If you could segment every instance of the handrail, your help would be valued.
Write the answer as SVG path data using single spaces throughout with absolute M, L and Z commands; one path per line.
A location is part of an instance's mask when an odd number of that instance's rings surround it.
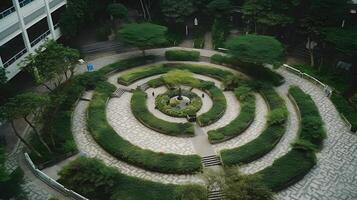
M 38 43 L 43 39 L 47 37 L 50 33 L 50 30 L 48 30 L 42 34 L 30 43 L 32 47 Z
M 17 10 L 15 8 L 12 4 L 12 6 L 1 12 L 0 13 L 0 19 L 4 18 Z M 21 0 L 23 1 L 19 1 L 19 4 L 21 8 L 30 3 L 35 0 Z
M 25 48 L 23 49 L 18 53 L 14 56 L 8 60 L 3 64 L 4 68 L 7 68 L 9 66 L 22 56 L 27 52 L 27 49 Z

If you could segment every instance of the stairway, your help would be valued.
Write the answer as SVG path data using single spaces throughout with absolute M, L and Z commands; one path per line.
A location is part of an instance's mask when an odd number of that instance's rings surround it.
M 97 42 L 85 45 L 84 45 L 80 48 L 82 53 L 86 54 L 102 52 L 115 51 L 117 52 L 123 48 L 121 44 L 115 41 L 105 41 L 103 42 Z
M 119 89 L 115 90 L 115 92 L 112 92 L 114 93 L 110 96 L 113 98 L 119 98 L 127 91 L 121 88 L 117 88 Z
M 213 191 L 208 191 L 208 200 L 222 200 L 224 199 L 224 195 L 222 191 L 220 190 L 211 190 Z
M 202 162 L 204 166 L 204 167 L 208 167 L 212 166 L 221 165 L 221 161 L 219 157 L 215 155 L 210 155 L 212 156 L 208 156 L 202 157 Z
M 149 87 L 148 83 L 145 83 L 139 86 L 139 88 L 143 91 L 147 90 L 150 86 Z

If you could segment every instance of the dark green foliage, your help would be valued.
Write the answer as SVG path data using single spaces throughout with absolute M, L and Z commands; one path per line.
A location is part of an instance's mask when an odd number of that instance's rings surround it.
M 102 24 L 104 25 L 100 26 L 96 29 L 96 33 L 95 37 L 97 41 L 107 41 L 109 36 L 111 33 L 111 28 L 109 24 Z
M 195 37 L 195 38 L 193 42 L 193 48 L 202 49 L 204 48 L 205 40 L 204 36 L 199 36 Z
M 184 22 L 185 18 L 186 17 L 190 16 L 195 10 L 193 3 L 195 1 L 189 0 L 183 0 L 179 1 L 173 0 L 160 0 L 160 5 L 161 11 L 164 15 L 166 17 L 166 21 L 173 23 L 179 23 Z
M 212 26 L 212 40 L 213 48 L 215 49 L 222 48 L 225 46 L 224 43 L 229 35 L 229 29 L 230 31 L 229 23 L 222 18 L 216 18 Z
M 230 1 L 231 0 L 211 0 L 207 5 L 208 10 L 213 14 L 216 15 L 223 15 L 228 13 L 228 11 L 232 9 L 232 5 Z
M 63 168 L 59 173 L 60 177 L 59 181 L 67 187 L 91 199 L 130 200 L 166 200 L 170 199 L 177 200 L 181 200 L 183 196 L 191 194 L 198 200 L 204 200 L 206 196 L 206 190 L 204 187 L 197 185 L 187 185 L 183 186 L 168 184 L 164 184 L 148 181 L 138 178 L 131 177 L 120 173 L 114 168 L 108 167 L 101 161 L 94 159 L 80 157 Z
M 282 157 L 274 161 L 273 165 L 270 166 L 256 173 L 262 177 L 262 182 L 270 189 L 274 191 L 278 191 L 287 187 L 297 182 L 303 178 L 311 169 L 316 163 L 316 158 L 313 152 L 301 150 L 293 149 L 286 154 Z
M 148 109 L 146 103 L 147 98 L 147 94 L 144 91 L 138 90 L 134 92 L 134 93 L 131 100 L 131 109 L 133 113 L 134 116 L 142 123 L 146 126 L 152 129 L 161 133 L 173 136 L 192 136 L 194 135 L 194 131 L 193 126 L 191 123 L 175 123 L 166 121 L 158 118 L 153 115 Z
M 351 97 L 351 101 L 355 104 L 357 105 L 357 93 L 355 94 Z
M 126 18 L 128 14 L 128 10 L 123 4 L 119 3 L 112 3 L 108 5 L 107 9 L 110 15 L 117 19 L 122 18 Z
M 1 67 L 0 68 L 0 87 L 4 85 L 6 83 L 7 79 L 5 68 Z
M 213 85 L 211 85 L 207 87 L 202 87 L 202 89 L 207 91 L 213 102 L 213 104 L 212 108 L 208 111 L 202 114 L 197 117 L 197 122 L 198 122 L 200 126 L 206 126 L 211 124 L 217 121 L 222 117 L 226 110 L 227 104 L 225 97 L 222 91 L 218 88 L 212 84 Z
M 352 126 L 351 130 L 355 132 L 357 129 L 357 113 L 356 109 L 354 109 L 344 97 L 336 93 L 333 93 L 331 100 L 334 104 L 339 112 L 342 113 L 351 124 Z
M 165 52 L 165 56 L 167 60 L 172 61 L 198 61 L 200 57 L 200 52 L 196 51 L 177 50 L 176 50 L 169 50 Z
M 288 112 L 286 108 L 277 108 L 279 109 L 275 109 L 270 112 L 269 113 L 267 116 L 267 121 L 268 125 L 279 124 L 280 124 L 284 123 L 287 118 L 288 114 Z
M 235 58 L 241 61 L 249 63 L 261 64 L 265 64 L 265 63 L 274 65 L 279 66 L 283 60 L 284 53 L 284 49 L 281 43 L 276 39 L 274 37 L 262 35 L 256 35 L 251 34 L 242 36 L 235 37 L 226 42 L 226 48 L 229 49 L 229 53 Z
M 194 173 L 201 170 L 201 166 L 200 157 L 196 155 L 190 155 L 186 156 L 182 155 L 158 153 L 148 150 L 142 149 L 134 145 L 120 137 L 107 122 L 105 110 L 107 99 L 115 89 L 115 87 L 109 83 L 103 82 L 98 85 L 95 93 L 88 109 L 88 115 L 87 124 L 90 132 L 97 143 L 103 147 L 106 151 L 119 159 L 145 169 L 165 173 L 175 173 L 179 174 Z
M 323 127 L 323 122 L 321 118 L 318 110 L 314 102 L 310 96 L 302 91 L 299 87 L 291 87 L 289 90 L 289 94 L 291 94 L 300 110 L 301 118 L 301 128 L 299 138 L 299 140 L 303 140 L 307 143 L 311 143 L 315 150 L 320 149 L 324 138 L 326 138 L 326 133 Z
M 254 119 L 255 115 L 255 97 L 252 93 L 250 88 L 246 86 L 241 86 L 236 89 L 235 92 L 238 100 L 239 98 L 241 105 L 241 109 L 239 115 L 227 125 L 218 129 L 214 130 L 210 130 L 208 133 L 208 137 L 211 143 L 216 143 L 222 141 L 227 140 L 240 134 L 249 127 L 249 126 Z
M 217 54 L 216 54 L 211 57 L 211 62 L 219 64 L 228 65 L 228 66 L 238 70 L 257 80 L 265 82 L 275 86 L 279 86 L 280 85 L 284 82 L 284 78 L 279 74 L 273 71 L 272 70 L 261 65 L 250 63 L 240 61 L 231 57 L 224 56 Z
M 268 124 L 265 130 L 255 139 L 244 145 L 237 148 L 229 149 L 221 151 L 221 155 L 223 163 L 227 166 L 237 165 L 250 162 L 261 157 L 272 150 L 280 140 L 286 130 L 285 122 L 287 119 L 287 115 L 283 113 L 284 118 L 279 118 L 278 123 Z M 276 110 L 281 110 L 277 112 L 287 112 L 285 111 L 281 111 L 287 109 L 285 105 L 284 100 L 275 92 L 273 88 L 266 87 L 260 91 L 265 98 L 270 108 L 270 113 Z

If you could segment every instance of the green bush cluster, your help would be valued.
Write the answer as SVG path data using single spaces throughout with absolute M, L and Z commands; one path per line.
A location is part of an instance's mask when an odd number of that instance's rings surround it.
M 233 73 L 229 71 L 216 68 L 203 65 L 182 64 L 180 63 L 168 63 L 166 64 L 159 64 L 132 70 L 128 71 L 118 78 L 118 83 L 125 85 L 129 85 L 141 79 L 155 75 L 167 73 L 173 69 L 178 69 L 192 71 L 190 72 L 195 73 L 209 76 L 211 77 L 222 81 L 228 77 L 233 75 Z
M 167 60 L 172 61 L 198 61 L 200 57 L 200 52 L 196 51 L 178 50 L 168 50 L 165 52 L 165 56 Z
M 276 117 L 278 122 L 277 123 L 274 119 L 274 123 L 268 123 L 266 129 L 257 138 L 246 144 L 237 148 L 229 149 L 221 151 L 221 155 L 223 163 L 227 166 L 238 165 L 243 163 L 247 163 L 257 159 L 263 156 L 274 148 L 278 142 L 279 142 L 286 130 L 286 125 L 287 115 L 283 114 L 284 118 Z M 284 100 L 277 94 L 273 88 L 269 87 L 266 87 L 259 92 L 265 97 L 267 102 L 270 109 L 268 116 L 272 113 L 278 112 L 280 116 L 280 112 L 287 113 L 287 109 L 285 105 Z
M 207 195 L 207 192 L 205 187 L 198 185 L 181 185 L 165 184 L 149 181 L 142 179 L 128 176 L 119 172 L 114 168 L 106 166 L 103 162 L 96 159 L 81 157 L 66 165 L 59 173 L 60 177 L 59 182 L 68 188 L 77 192 L 90 199 L 109 199 L 113 200 L 117 199 L 124 200 L 141 200 L 145 199 L 150 200 L 164 200 L 171 199 L 175 200 L 188 199 L 205 200 Z M 181 198 L 187 195 L 191 195 L 192 198 Z
M 222 91 L 218 88 L 211 82 L 204 83 L 209 85 L 202 85 L 201 88 L 207 92 L 211 98 L 213 102 L 213 106 L 206 112 L 202 114 L 197 117 L 197 122 L 198 122 L 200 126 L 206 126 L 211 124 L 215 122 L 221 118 L 225 112 L 226 111 L 227 103 L 224 95 Z
M 355 104 L 357 105 L 357 93 L 355 94 L 351 97 L 351 101 Z
M 279 74 L 275 72 L 270 69 L 260 65 L 252 63 L 243 62 L 238 60 L 231 57 L 225 56 L 218 54 L 214 54 L 216 55 L 211 56 L 211 62 L 223 65 L 227 65 L 242 72 L 255 79 L 266 82 L 275 86 L 278 86 L 284 83 L 284 78 Z
M 213 48 L 215 49 L 222 48 L 225 46 L 224 43 L 229 35 L 230 27 L 224 19 L 216 18 L 212 26 L 212 40 Z
M 53 152 L 51 155 L 36 137 L 32 137 L 30 141 L 42 155 L 42 157 L 38 157 L 34 152 L 30 152 L 30 156 L 33 160 L 35 164 L 55 162 L 64 158 L 66 154 L 78 151 L 74 141 L 71 129 L 71 115 L 75 103 L 86 89 L 94 89 L 98 83 L 106 80 L 105 75 L 114 71 L 119 71 L 145 64 L 156 58 L 155 56 L 141 56 L 122 60 L 106 66 L 99 70 L 94 72 L 89 72 L 76 76 L 70 80 L 62 84 L 52 92 L 50 93 L 51 99 L 51 105 L 46 110 L 43 115 L 43 122 L 42 135 L 47 144 L 49 144 Z
M 204 48 L 205 40 L 204 36 L 198 36 L 200 37 L 196 37 L 193 42 L 193 48 L 202 49 Z
M 241 109 L 239 115 L 227 125 L 218 129 L 214 130 L 210 130 L 208 133 L 208 138 L 211 143 L 217 143 L 222 141 L 227 140 L 240 134 L 249 127 L 249 126 L 254 119 L 255 115 L 255 97 L 252 92 L 251 88 L 243 85 L 239 87 L 235 90 L 235 94 L 238 100 L 240 100 L 241 105 Z
M 148 109 L 146 103 L 147 98 L 147 94 L 144 91 L 138 90 L 134 92 L 134 93 L 131 100 L 131 109 L 133 113 L 134 116 L 142 123 L 146 126 L 154 130 L 162 133 L 165 134 L 173 136 L 193 136 L 194 134 L 194 129 L 192 124 L 187 122 L 188 123 L 179 123 L 169 122 L 158 118 L 153 115 Z
M 298 87 L 291 87 L 289 90 L 289 94 L 293 97 L 300 111 L 301 118 L 300 125 L 300 130 L 297 142 L 294 143 L 293 149 L 283 156 L 278 159 L 270 166 L 257 173 L 261 177 L 264 184 L 273 191 L 279 191 L 295 183 L 304 177 L 316 163 L 315 151 L 319 150 L 325 137 L 325 132 L 323 128 L 323 124 L 317 108 L 310 96 L 305 93 Z
M 350 123 L 352 126 L 351 130 L 354 132 L 357 131 L 357 110 L 349 104 L 349 103 L 342 95 L 335 93 L 333 93 L 332 97 L 331 95 L 331 100 L 334 104 L 339 112 L 343 114 Z
M 171 98 L 179 95 L 179 91 L 176 89 L 172 90 L 170 90 L 164 93 L 157 96 L 155 100 L 155 107 L 162 112 L 170 116 L 177 117 L 185 117 L 188 115 L 194 115 L 202 106 L 202 101 L 200 97 L 196 94 L 186 90 L 182 90 L 182 95 L 188 97 L 190 100 L 190 102 L 186 107 L 182 108 L 177 107 L 170 104 L 170 100 Z
M 121 137 L 113 129 L 107 122 L 105 110 L 106 106 L 106 101 L 115 89 L 115 87 L 107 82 L 103 82 L 98 85 L 88 109 L 88 113 L 87 126 L 92 136 L 97 143 L 110 154 L 119 159 L 142 168 L 153 171 L 165 173 L 172 173 L 181 174 L 194 173 L 200 171 L 202 167 L 200 157 L 196 155 L 182 155 L 159 153 L 137 147 Z

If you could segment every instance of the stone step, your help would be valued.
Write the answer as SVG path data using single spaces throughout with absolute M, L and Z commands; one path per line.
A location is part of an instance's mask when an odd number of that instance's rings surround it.
M 146 83 L 145 83 L 141 85 L 140 84 L 139 88 L 144 91 L 148 89 L 150 86 Z
M 112 92 L 114 93 L 110 96 L 113 98 L 119 98 L 127 91 L 121 88 L 117 88 L 119 89 L 115 90 L 115 92 Z
M 210 155 L 212 156 L 208 156 L 202 157 L 202 162 L 204 166 L 204 167 L 208 167 L 213 166 L 220 165 L 222 164 L 220 159 L 219 157 L 215 155 Z
M 223 200 L 225 195 L 223 193 L 221 190 L 216 190 L 214 191 L 208 191 L 208 200 Z

